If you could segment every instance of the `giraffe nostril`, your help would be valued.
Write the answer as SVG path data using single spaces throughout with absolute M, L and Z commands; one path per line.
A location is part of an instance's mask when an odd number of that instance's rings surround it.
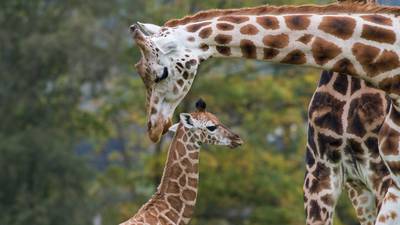
M 131 25 L 130 28 L 130 32 L 133 33 L 136 29 L 136 25 Z
M 233 134 L 232 137 L 233 140 L 240 140 L 240 136 L 236 134 Z
M 147 123 L 147 129 L 150 130 L 151 130 L 152 125 L 150 121 Z

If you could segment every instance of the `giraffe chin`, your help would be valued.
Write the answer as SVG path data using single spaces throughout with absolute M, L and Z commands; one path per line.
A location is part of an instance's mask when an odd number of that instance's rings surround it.
M 163 120 L 157 120 L 160 121 L 156 123 L 155 126 L 153 126 L 149 127 L 148 131 L 148 135 L 150 139 L 153 143 L 157 143 L 162 138 L 160 137 L 169 131 L 167 130 L 171 127 L 172 123 L 172 120 L 170 119 L 168 119 L 164 122 L 161 121 Z

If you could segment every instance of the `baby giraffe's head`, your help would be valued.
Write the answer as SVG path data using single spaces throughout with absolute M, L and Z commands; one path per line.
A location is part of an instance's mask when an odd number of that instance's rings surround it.
M 215 115 L 211 113 L 206 111 L 206 104 L 201 98 L 196 104 L 197 111 L 190 113 L 180 113 L 180 122 L 170 127 L 169 131 L 170 130 L 175 132 L 179 135 L 184 135 L 179 132 L 187 133 L 191 133 L 191 138 L 187 138 L 187 141 L 195 142 L 197 144 L 208 144 L 229 146 L 230 148 L 234 148 L 243 144 L 242 139 L 237 134 L 233 133 L 230 129 L 223 125 Z

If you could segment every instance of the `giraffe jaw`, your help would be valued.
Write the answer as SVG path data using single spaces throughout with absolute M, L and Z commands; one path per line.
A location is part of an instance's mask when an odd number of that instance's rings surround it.
M 167 121 L 160 117 L 157 121 L 154 126 L 152 126 L 150 121 L 148 124 L 148 135 L 151 141 L 155 143 L 159 142 L 159 141 L 161 138 L 161 136 L 168 132 L 169 129 L 172 125 L 172 119 L 168 118 Z

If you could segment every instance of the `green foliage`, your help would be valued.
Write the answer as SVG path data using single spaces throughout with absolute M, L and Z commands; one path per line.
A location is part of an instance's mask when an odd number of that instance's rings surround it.
M 257 6 L 267 2 L 258 0 L 248 1 L 193 1 L 78 1 L 8 0 L 0 2 L 0 119 L 0 224 L 14 225 L 25 224 L 89 224 L 100 214 L 103 224 L 117 224 L 130 216 L 152 195 L 160 180 L 170 136 L 165 136 L 159 144 L 152 144 L 146 135 L 145 90 L 132 65 L 140 58 L 140 52 L 132 43 L 128 30 L 129 25 L 135 21 L 151 22 L 161 24 L 169 19 L 183 16 L 203 9 Z M 193 104 L 200 96 L 206 100 L 210 111 L 216 114 L 226 124 L 242 136 L 246 143 L 243 147 L 233 150 L 220 147 L 207 146 L 201 151 L 199 198 L 192 224 L 238 225 L 277 224 L 299 225 L 304 224 L 302 185 L 304 174 L 304 152 L 306 137 L 306 109 L 317 80 L 317 71 L 241 60 L 210 60 L 202 66 L 193 88 L 175 113 L 194 110 Z M 349 201 L 339 206 L 337 224 L 353 224 L 355 220 Z M 268 4 L 294 4 L 311 2 L 306 0 L 273 0 Z
M 1 186 L 0 199 L 0 224 L 60 224 L 64 221 L 69 221 L 74 224 L 86 224 L 91 220 L 85 214 L 91 211 L 91 204 L 86 189 L 89 184 L 90 171 L 84 160 L 71 152 L 72 146 L 68 144 L 67 135 L 62 133 L 58 130 L 50 129 L 30 128 L 13 135 L 1 134 L 0 139 L 1 144 L 0 151 L 0 182 Z

